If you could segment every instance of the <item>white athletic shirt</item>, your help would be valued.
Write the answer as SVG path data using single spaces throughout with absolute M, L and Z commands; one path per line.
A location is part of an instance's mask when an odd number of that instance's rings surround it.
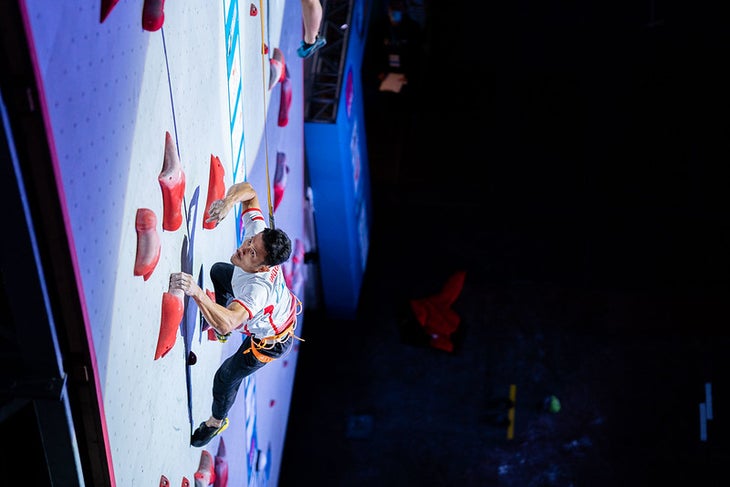
M 295 315 L 294 300 L 290 291 L 287 287 L 280 265 L 270 267 L 269 271 L 254 273 L 247 272 L 235 266 L 231 283 L 235 301 L 244 307 L 252 317 L 236 330 L 259 339 L 276 335 L 285 329 Z M 243 213 L 242 218 L 244 231 L 243 240 L 262 232 L 266 226 L 262 211 L 258 208 L 249 208 Z

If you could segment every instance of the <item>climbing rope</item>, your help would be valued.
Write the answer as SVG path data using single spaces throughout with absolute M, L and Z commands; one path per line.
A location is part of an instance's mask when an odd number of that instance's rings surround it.
M 261 64 L 263 100 L 264 136 L 265 165 L 266 171 L 267 200 L 269 213 L 269 225 L 271 229 L 275 228 L 274 212 L 271 195 L 271 187 L 269 173 L 268 138 L 268 133 L 266 120 L 268 111 L 266 101 L 267 93 L 266 76 L 265 74 L 266 56 L 268 52 L 267 45 L 264 38 L 264 13 L 262 0 L 259 0 L 259 12 L 261 27 L 261 54 L 262 60 Z

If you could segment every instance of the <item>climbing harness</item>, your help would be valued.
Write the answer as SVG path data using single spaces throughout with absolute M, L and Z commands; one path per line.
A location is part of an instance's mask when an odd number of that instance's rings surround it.
M 303 310 L 301 301 L 290 291 L 291 295 L 293 299 L 292 304 L 292 313 L 285 328 L 280 332 L 274 335 L 265 337 L 261 339 L 250 339 L 251 347 L 243 351 L 244 354 L 250 352 L 261 362 L 266 363 L 272 362 L 276 358 L 264 354 L 261 350 L 268 350 L 273 349 L 276 344 L 284 342 L 290 338 L 296 339 L 300 341 L 305 341 L 294 334 L 297 326 L 297 317 Z

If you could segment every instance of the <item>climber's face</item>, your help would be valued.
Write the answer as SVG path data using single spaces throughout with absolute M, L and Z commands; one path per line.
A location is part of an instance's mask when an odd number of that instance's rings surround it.
M 241 245 L 233 254 L 230 259 L 231 263 L 236 266 L 247 272 L 253 273 L 258 272 L 263 272 L 268 270 L 268 266 L 263 265 L 267 254 L 264 248 L 263 238 L 261 232 L 243 241 Z

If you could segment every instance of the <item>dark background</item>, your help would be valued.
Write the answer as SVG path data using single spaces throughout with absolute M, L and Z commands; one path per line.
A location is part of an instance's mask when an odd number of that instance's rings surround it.
M 560 486 L 719 485 L 730 456 L 726 376 L 728 269 L 727 167 L 728 123 L 728 33 L 726 12 L 710 2 L 584 2 L 522 1 L 491 4 L 480 2 L 427 2 L 420 46 L 421 63 L 407 94 L 378 93 L 377 35 L 370 36 L 363 69 L 373 210 L 372 241 L 356 320 L 329 319 L 323 305 L 307 309 L 279 485 L 376 486 Z M 461 319 L 452 353 L 430 347 L 418 328 L 407 328 L 407 302 L 437 294 L 450 276 L 461 269 L 467 273 L 463 291 L 453 307 Z M 516 385 L 514 432 L 511 440 L 494 404 Z M 705 401 L 705 383 L 712 384 L 714 418 L 707 423 L 707 442 L 700 441 L 699 404 Z M 553 393 L 561 400 L 560 412 L 544 412 L 541 401 Z M 372 32 L 386 19 L 382 3 L 374 4 Z
M 729 97 L 727 8 L 719 2 L 605 1 L 429 2 L 424 5 L 416 67 L 403 94 L 379 93 L 379 36 L 370 37 L 362 70 L 373 209 L 372 241 L 356 319 L 329 319 L 323 298 L 308 299 L 279 486 L 583 486 L 724 485 L 730 455 L 727 370 L 728 334 L 728 119 Z M 2 322 L 2 429 L 8 445 L 0 463 L 25 485 L 46 485 L 49 450 L 58 461 L 69 433 L 63 420 L 55 421 L 44 395 L 56 392 L 51 381 L 38 401 L 14 400 L 18 379 L 48 378 L 56 357 L 38 320 L 18 324 L 9 318 Z M 43 235 L 63 235 L 63 221 L 54 214 L 51 162 L 40 112 L 26 111 L 34 75 L 15 2 L 3 2 L 0 82 L 16 126 L 19 159 L 33 168 L 34 195 L 44 203 Z M 433 296 L 458 271 L 467 272 L 463 290 L 452 308 L 460 318 L 452 352 L 435 349 L 408 313 L 408 301 Z M 103 479 L 106 459 L 98 444 L 100 422 L 89 416 L 76 437 L 87 468 Z M 72 281 L 74 272 L 66 264 L 68 249 L 42 242 L 57 284 Z M 84 330 L 65 330 L 70 362 L 76 375 L 91 363 L 84 350 Z M 18 229 L 27 223 L 8 176 L 6 227 Z M 707 422 L 707 441 L 700 441 L 699 412 L 707 383 L 712 385 L 714 418 Z M 68 392 L 80 412 L 95 404 L 95 388 L 77 383 Z M 56 305 L 68 323 L 82 322 L 73 296 Z M 510 438 L 501 401 L 515 387 L 513 434 Z M 384 6 L 375 0 L 371 25 L 376 33 L 385 23 Z M 550 414 L 541 405 L 549 394 L 560 399 L 561 411 Z M 1 286 L 0 308 L 8 309 L 9 288 Z M 8 248 L 23 247 L 23 233 L 15 232 Z M 18 292 L 29 301 L 35 295 L 32 282 Z M 39 381 L 20 395 L 39 394 Z M 74 463 L 53 467 L 68 475 Z M 308 293 L 318 296 L 315 278 Z

